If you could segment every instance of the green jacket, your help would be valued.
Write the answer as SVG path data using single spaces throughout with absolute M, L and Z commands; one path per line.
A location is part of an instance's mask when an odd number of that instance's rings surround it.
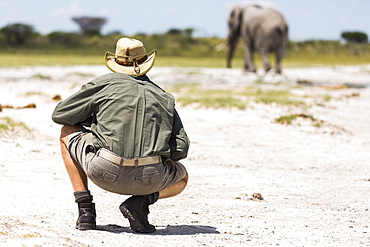
M 135 77 L 120 73 L 111 73 L 99 77 L 86 84 L 77 92 L 57 105 L 52 116 L 53 121 L 59 124 L 66 125 L 82 124 L 90 127 L 93 134 L 93 142 L 96 147 L 105 148 L 127 159 L 159 154 L 177 161 L 186 157 L 190 143 L 175 107 L 175 101 L 174 97 L 149 80 L 146 75 Z

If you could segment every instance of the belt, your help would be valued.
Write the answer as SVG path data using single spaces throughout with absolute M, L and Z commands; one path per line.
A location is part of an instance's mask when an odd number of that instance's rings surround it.
M 114 153 L 103 148 L 102 148 L 98 151 L 97 155 L 101 157 L 118 165 L 127 166 L 140 166 L 154 164 L 160 163 L 162 161 L 160 155 L 149 156 L 133 159 L 124 159 L 123 157 L 119 156 Z

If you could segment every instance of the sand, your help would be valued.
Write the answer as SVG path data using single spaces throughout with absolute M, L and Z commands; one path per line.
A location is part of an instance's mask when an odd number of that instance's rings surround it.
M 74 228 L 77 217 L 77 206 L 74 202 L 72 187 L 61 158 L 58 140 L 60 126 L 52 122 L 51 114 L 58 101 L 51 99 L 57 95 L 66 98 L 95 76 L 110 72 L 103 66 L 76 66 L 72 67 L 44 67 L 0 68 L 0 105 L 15 107 L 1 109 L 0 118 L 8 117 L 25 123 L 31 131 L 17 128 L 0 134 L 0 193 L 0 246 L 222 246 L 370 246 L 370 165 L 370 114 L 370 66 L 311 67 L 307 68 L 285 69 L 282 75 L 244 73 L 239 69 L 213 69 L 153 67 L 148 76 L 158 84 L 165 87 L 175 84 L 198 83 L 205 87 L 218 88 L 244 87 L 250 85 L 264 89 L 275 89 L 290 90 L 308 103 L 309 107 L 290 107 L 273 104 L 251 103 L 245 110 L 231 109 L 207 109 L 194 106 L 176 106 L 191 140 L 190 154 L 182 163 L 187 167 L 190 178 L 188 187 L 177 197 L 160 200 L 150 208 L 149 220 L 158 230 L 153 234 L 136 234 L 129 227 L 129 223 L 121 214 L 118 207 L 127 197 L 106 192 L 90 183 L 90 187 L 97 210 L 97 230 L 79 231 Z M 274 123 L 276 118 L 290 114 L 301 114 L 291 126 Z M 17 109 L 32 103 L 36 108 Z M 331 97 L 328 102 L 323 97 Z M 307 116 L 314 116 L 314 121 Z

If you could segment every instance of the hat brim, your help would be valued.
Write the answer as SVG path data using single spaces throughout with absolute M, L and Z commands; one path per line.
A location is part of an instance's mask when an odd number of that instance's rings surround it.
M 106 65 L 111 71 L 116 72 L 125 73 L 134 76 L 139 76 L 145 74 L 153 67 L 156 57 L 157 50 L 154 50 L 149 53 L 148 54 L 148 58 L 142 63 L 138 65 L 139 69 L 140 69 L 137 73 L 137 70 L 136 72 L 134 66 L 124 66 L 119 64 L 115 62 L 115 54 L 110 52 L 106 52 L 105 55 L 105 63 Z

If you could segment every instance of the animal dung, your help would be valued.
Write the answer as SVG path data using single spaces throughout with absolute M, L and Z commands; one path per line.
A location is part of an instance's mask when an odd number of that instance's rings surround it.
M 52 98 L 52 100 L 57 101 L 61 101 L 62 99 L 60 95 L 58 94 L 56 95 Z
M 17 107 L 21 109 L 28 108 L 36 108 L 36 104 L 32 103 L 31 103 L 27 105 L 22 107 Z

